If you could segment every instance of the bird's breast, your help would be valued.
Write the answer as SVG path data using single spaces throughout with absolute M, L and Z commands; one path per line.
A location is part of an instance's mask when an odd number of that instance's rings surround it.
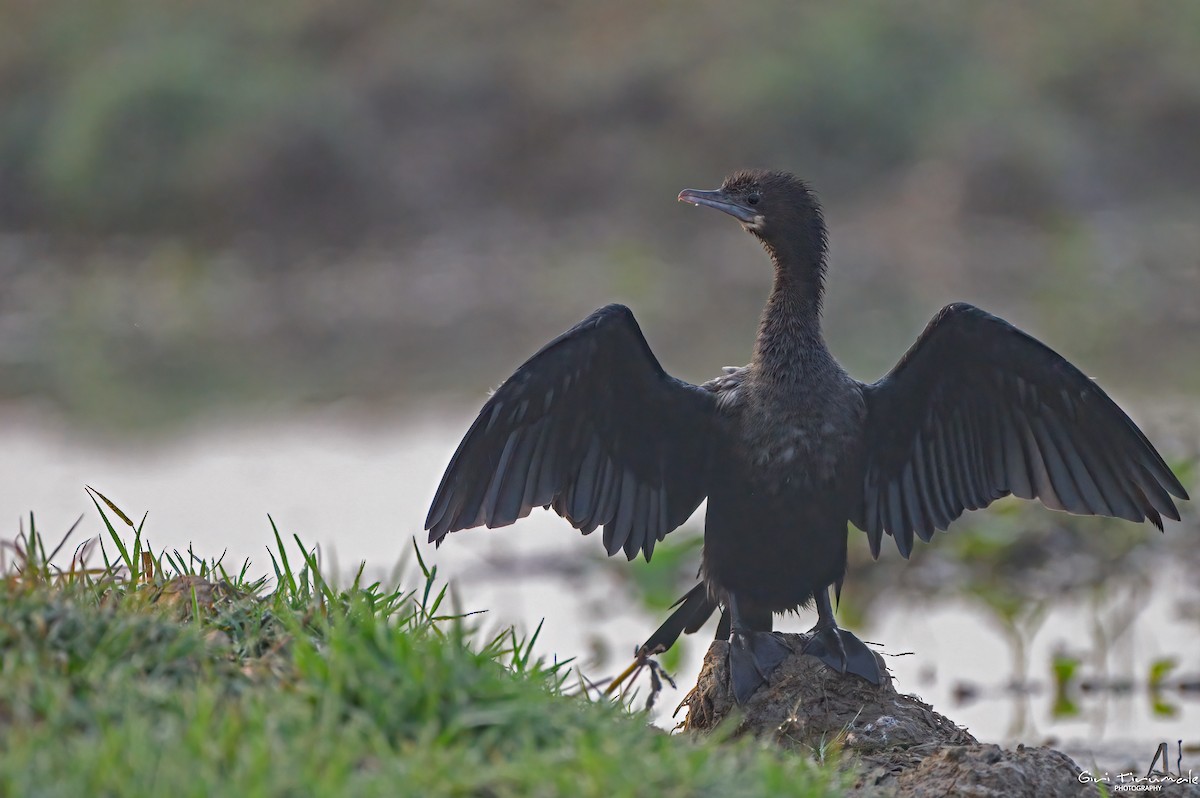
M 847 392 L 839 395 L 827 390 L 798 396 L 768 397 L 764 400 L 748 402 L 740 420 L 738 435 L 742 460 L 765 483 L 781 488 L 791 485 L 798 487 L 826 484 L 837 479 L 857 457 L 863 426 L 864 411 L 860 394 Z

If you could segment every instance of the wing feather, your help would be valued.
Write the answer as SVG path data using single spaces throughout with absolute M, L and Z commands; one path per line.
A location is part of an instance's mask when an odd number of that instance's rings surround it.
M 1161 524 L 1161 516 L 1179 519 L 1175 500 L 1189 498 L 1183 486 L 1134 422 L 1090 379 L 1052 350 L 1006 322 L 961 302 L 942 309 L 890 374 L 864 389 L 868 409 L 865 447 L 867 457 L 860 514 L 873 554 L 877 555 L 883 533 L 891 534 L 904 557 L 911 553 L 913 534 L 929 541 L 933 529 L 944 529 L 965 510 L 982 508 L 1006 494 L 1039 499 L 1048 507 L 1078 514 L 1105 515 Z
M 622 549 L 631 558 L 641 551 L 648 557 L 655 543 L 689 518 L 706 495 L 714 442 L 719 432 L 714 394 L 666 375 L 651 351 L 630 311 L 622 305 L 610 305 L 597 311 L 541 349 L 502 384 L 486 402 L 447 466 L 425 521 L 430 541 L 440 544 L 449 533 L 477 526 L 506 527 L 538 506 L 549 506 L 586 534 L 603 525 L 603 542 L 610 555 Z

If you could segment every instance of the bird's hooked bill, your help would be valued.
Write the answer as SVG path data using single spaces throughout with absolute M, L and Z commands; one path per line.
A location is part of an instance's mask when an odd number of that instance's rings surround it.
M 685 189 L 679 193 L 677 200 L 699 206 L 706 206 L 719 210 L 732 216 L 745 223 L 752 223 L 758 214 L 756 210 L 741 204 L 731 198 L 721 190 L 713 190 L 709 191 L 690 189 Z

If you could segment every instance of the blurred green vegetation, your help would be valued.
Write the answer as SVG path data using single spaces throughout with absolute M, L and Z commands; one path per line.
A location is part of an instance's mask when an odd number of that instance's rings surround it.
M 0 133 L 0 156 L 6 181 L 4 222 L 77 232 L 149 230 L 190 234 L 263 229 L 334 238 L 417 217 L 435 225 L 449 201 L 459 212 L 491 206 L 499 190 L 507 206 L 543 213 L 548 195 L 571 206 L 631 203 L 638 211 L 660 207 L 653 190 L 683 165 L 709 164 L 695 179 L 715 179 L 733 163 L 759 159 L 801 167 L 829 190 L 871 192 L 881 176 L 931 157 L 965 170 L 970 204 L 1021 216 L 1050 216 L 1090 192 L 1095 200 L 1191 195 L 1200 164 L 1191 142 L 1200 136 L 1200 11 L 1186 2 L 1137 5 L 1076 0 L 992 7 L 942 3 L 758 4 L 748 9 L 712 2 L 649 9 L 628 0 L 590 9 L 535 1 L 486 7 L 464 2 L 401 6 L 369 0 L 165 5 L 143 0 L 122 0 L 97 8 L 61 1 L 33 4 L 7 3 L 0 91 L 7 112 Z M 583 197 L 573 190 L 584 174 L 597 192 Z
M 97 5 L 4 2 L 0 52 L 0 400 L 38 400 L 90 426 L 148 430 L 205 412 L 265 403 L 326 402 L 349 396 L 392 403 L 432 392 L 473 398 L 545 339 L 604 301 L 629 301 L 670 369 L 697 380 L 745 357 L 768 275 L 737 228 L 673 205 L 680 187 L 713 185 L 732 168 L 755 164 L 788 167 L 812 179 L 826 201 L 834 248 L 828 323 L 835 348 L 863 378 L 884 371 L 924 322 L 941 303 L 965 298 L 1014 318 L 1124 392 L 1200 389 L 1192 353 L 1197 332 L 1200 156 L 1200 10 L 1193 3 L 1057 2 L 1033 4 L 864 3 L 649 6 L 627 0 L 592 7 L 547 3 L 398 5 L 365 0 L 165 5 L 144 0 Z

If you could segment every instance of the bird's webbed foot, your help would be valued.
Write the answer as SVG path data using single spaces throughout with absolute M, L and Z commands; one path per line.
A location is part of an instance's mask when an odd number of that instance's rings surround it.
M 768 681 L 770 675 L 793 651 L 777 633 L 756 631 L 734 631 L 730 637 L 729 664 L 730 681 L 735 700 L 740 705 L 745 704 L 756 691 Z
M 854 634 L 835 626 L 820 629 L 813 629 L 807 642 L 801 653 L 816 657 L 839 673 L 851 673 L 861 677 L 876 685 L 882 683 L 882 676 L 875 655 Z
M 727 610 L 730 621 L 729 678 L 736 703 L 743 706 L 761 686 L 766 684 L 772 672 L 794 652 L 784 641 L 783 637 L 772 632 L 772 614 L 770 610 L 740 601 L 736 595 L 730 594 L 727 600 Z
M 881 684 L 883 679 L 876 656 L 864 643 L 851 633 L 838 627 L 834 621 L 827 590 L 821 590 L 815 595 L 819 617 L 818 623 L 810 630 L 802 653 L 816 657 L 839 673 L 852 673 L 876 685 Z

